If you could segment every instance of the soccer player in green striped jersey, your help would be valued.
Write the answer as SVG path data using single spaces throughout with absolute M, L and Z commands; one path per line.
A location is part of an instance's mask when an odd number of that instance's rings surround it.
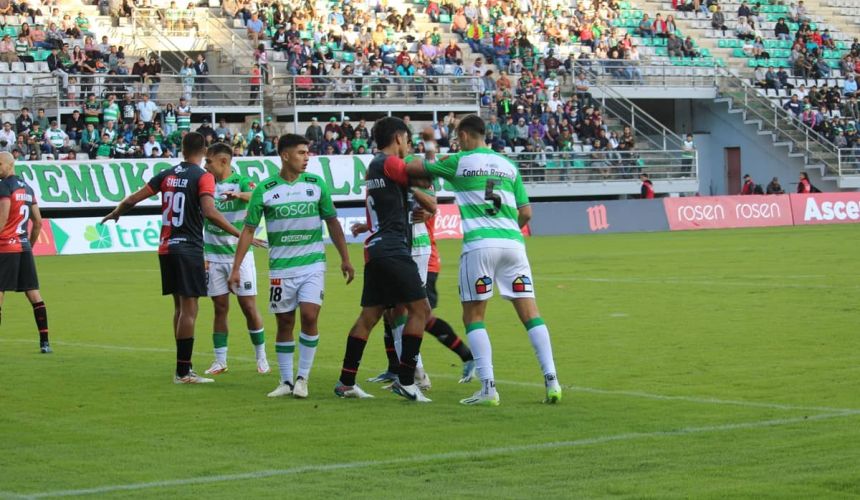
M 229 297 L 231 292 L 237 295 L 239 305 L 245 317 L 250 338 L 255 350 L 258 373 L 269 373 L 270 369 L 266 354 L 263 322 L 256 305 L 257 287 L 256 270 L 253 254 L 248 252 L 239 267 L 240 285 L 230 290 L 228 283 L 237 246 L 238 239 L 222 230 L 207 220 L 204 226 L 204 254 L 206 262 L 208 296 L 212 298 L 214 309 L 213 339 L 215 359 L 206 374 L 217 375 L 228 371 L 227 352 Z M 248 204 L 254 187 L 253 180 L 232 171 L 232 152 L 228 144 L 216 143 L 208 148 L 205 167 L 215 178 L 215 205 L 227 221 L 239 230 L 243 228 Z
M 484 321 L 487 303 L 497 286 L 502 297 L 511 301 L 527 332 L 543 372 L 546 391 L 546 402 L 553 403 L 560 401 L 562 394 L 557 378 L 548 329 L 540 316 L 535 299 L 532 276 L 521 229 L 532 218 L 529 200 L 517 167 L 507 158 L 491 150 L 485 143 L 485 124 L 479 116 L 469 115 L 461 120 L 456 131 L 462 152 L 446 157 L 435 163 L 413 160 L 406 170 L 414 177 L 442 177 L 454 191 L 461 215 L 464 241 L 460 263 L 459 284 L 464 321 L 482 388 L 471 397 L 463 399 L 461 403 L 468 405 L 498 406 L 500 399 L 494 381 L 491 344 Z
M 275 314 L 277 322 L 276 350 L 281 379 L 278 387 L 267 395 L 270 397 L 294 395 L 300 399 L 308 396 L 308 379 L 319 339 L 317 323 L 324 295 L 325 251 L 323 240 L 322 221 L 326 223 L 330 237 L 340 255 L 342 272 L 349 285 L 354 276 L 343 231 L 337 219 L 328 186 L 319 176 L 306 172 L 309 156 L 309 140 L 294 134 L 286 134 L 279 139 L 277 149 L 283 165 L 279 175 L 264 180 L 253 192 L 248 206 L 244 229 L 239 241 L 230 281 L 231 286 L 241 285 L 240 267 L 252 241 L 256 228 L 265 216 L 269 244 L 270 312 Z M 299 337 L 299 365 L 294 384 L 293 377 L 293 359 L 296 346 L 293 334 L 297 308 L 300 314 L 301 330 Z

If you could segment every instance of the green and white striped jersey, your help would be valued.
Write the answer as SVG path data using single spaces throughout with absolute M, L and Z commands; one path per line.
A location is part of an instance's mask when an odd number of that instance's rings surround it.
M 461 216 L 464 239 L 463 252 L 484 248 L 509 248 L 524 249 L 524 239 L 518 223 L 518 209 L 530 203 L 517 167 L 507 158 L 486 147 L 448 156 L 435 163 L 424 165 L 430 174 L 445 179 L 454 191 Z
M 225 218 L 229 222 L 241 232 L 249 203 L 239 199 L 224 200 L 224 192 L 253 192 L 255 185 L 251 179 L 234 172 L 230 177 L 216 183 L 215 202 L 217 208 Z M 237 247 L 238 239 L 206 220 L 204 227 L 204 252 L 206 260 L 212 262 L 233 262 Z
M 325 270 L 325 250 L 323 242 L 322 221 L 336 217 L 336 213 L 329 190 L 323 179 L 315 174 L 303 173 L 294 182 L 288 182 L 279 176 L 268 178 L 254 190 L 249 204 L 245 224 L 256 228 L 264 216 L 268 235 L 270 277 L 279 278 L 289 278 Z
M 431 241 L 426 222 L 412 223 L 412 239 L 411 252 L 412 256 L 431 255 Z M 410 208 L 412 211 L 419 205 L 410 192 L 409 196 Z M 436 192 L 432 191 L 432 185 L 430 190 L 421 190 L 428 194 L 434 196 Z M 412 217 L 410 211 L 410 219 Z

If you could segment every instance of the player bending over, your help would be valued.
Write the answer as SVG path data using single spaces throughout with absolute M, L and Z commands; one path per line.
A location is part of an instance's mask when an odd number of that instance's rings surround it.
M 456 131 L 462 152 L 446 157 L 435 163 L 426 163 L 419 158 L 411 162 L 407 169 L 410 175 L 442 177 L 453 187 L 461 214 L 464 236 L 460 267 L 459 284 L 464 321 L 482 388 L 471 397 L 462 400 L 461 404 L 472 405 L 498 406 L 500 400 L 494 381 L 491 344 L 484 321 L 487 303 L 497 285 L 502 297 L 511 301 L 527 332 L 543 372 L 546 390 L 546 402 L 553 403 L 560 401 L 562 393 L 556 374 L 548 329 L 541 318 L 536 304 L 530 267 L 521 230 L 531 218 L 531 209 L 518 169 L 509 159 L 491 150 L 485 143 L 485 124 L 479 116 L 470 115 L 462 119 Z
M 39 285 L 31 243 L 37 241 L 42 225 L 42 218 L 32 189 L 19 177 L 14 174 L 14 158 L 9 152 L 1 152 L 0 157 L 0 321 L 2 321 L 2 305 L 5 291 L 24 292 L 32 306 L 40 340 L 40 353 L 47 354 L 53 352 L 49 343 L 47 313 L 46 308 L 39 291 Z M 32 227 L 28 236 L 28 225 L 32 220 Z
M 214 203 L 215 178 L 200 166 L 206 154 L 205 140 L 199 133 L 190 132 L 182 140 L 182 155 L 184 159 L 181 163 L 156 175 L 141 189 L 124 199 L 102 222 L 115 221 L 143 200 L 160 192 L 162 205 L 162 227 L 158 252 L 161 274 L 163 295 L 172 295 L 174 303 L 173 327 L 176 341 L 176 369 L 174 382 L 178 384 L 212 383 L 213 379 L 198 376 L 192 369 L 192 359 L 195 324 L 198 311 L 198 298 L 207 294 L 205 262 L 203 252 L 203 218 L 207 219 L 228 234 L 239 237 L 239 231 L 220 214 Z
M 392 385 L 392 391 L 412 401 L 429 402 L 415 383 L 415 371 L 424 329 L 430 308 L 417 266 L 411 257 L 411 229 L 407 196 L 410 186 L 403 159 L 409 151 L 409 129 L 400 118 L 388 117 L 377 121 L 372 132 L 380 151 L 370 163 L 366 176 L 366 210 L 371 232 L 365 243 L 365 255 L 364 282 L 361 302 L 362 310 L 349 334 L 340 378 L 334 390 L 337 396 L 347 398 L 364 398 L 371 397 L 356 385 L 356 374 L 370 333 L 388 307 L 399 305 L 406 308 L 407 320 L 404 328 L 398 378 Z
M 309 156 L 309 141 L 300 135 L 286 134 L 279 139 L 277 148 L 282 164 L 279 175 L 267 179 L 254 189 L 248 206 L 244 229 L 239 241 L 230 278 L 231 287 L 237 288 L 242 285 L 241 265 L 248 251 L 257 227 L 265 216 L 269 243 L 270 311 L 275 314 L 277 322 L 276 350 L 280 374 L 280 382 L 268 397 L 292 396 L 305 399 L 308 395 L 308 380 L 319 340 L 318 319 L 324 295 L 325 253 L 321 220 L 325 221 L 332 241 L 341 256 L 341 270 L 349 285 L 354 276 L 343 231 L 338 220 L 328 187 L 321 177 L 306 172 Z M 293 383 L 293 361 L 295 344 L 293 332 L 297 307 L 300 313 L 301 329 L 299 336 L 299 365 L 296 379 Z
M 230 289 L 228 283 L 236 251 L 237 239 L 207 220 L 204 227 L 204 254 L 206 262 L 208 295 L 212 298 L 214 309 L 213 339 L 215 360 L 205 374 L 217 375 L 228 371 L 227 362 L 228 318 Z M 244 224 L 248 202 L 255 187 L 252 180 L 232 170 L 232 149 L 224 143 L 216 143 L 207 149 L 205 169 L 215 177 L 215 205 L 226 219 L 240 231 Z M 239 286 L 233 289 L 245 318 L 251 342 L 254 347 L 258 372 L 264 374 L 270 371 L 265 349 L 265 338 L 263 322 L 256 305 L 257 286 L 256 269 L 253 253 L 248 252 L 239 267 L 240 281 Z

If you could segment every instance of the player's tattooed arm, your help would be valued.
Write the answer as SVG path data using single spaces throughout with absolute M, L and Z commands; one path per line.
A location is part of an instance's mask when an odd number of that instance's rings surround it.
M 420 207 L 431 214 L 435 213 L 437 209 L 437 204 L 436 197 L 433 195 L 428 193 L 421 189 L 417 188 L 412 188 L 412 193 L 416 202 L 420 205 Z
M 111 220 L 118 221 L 120 217 L 126 213 L 139 203 L 154 194 L 152 190 L 149 186 L 145 186 L 136 192 L 123 199 L 117 207 L 110 213 L 102 219 L 101 223 L 103 224 Z
M 205 218 L 224 231 L 233 236 L 240 237 L 241 233 L 229 222 L 224 217 L 216 207 L 213 196 L 206 195 L 205 196 L 201 196 L 200 201 L 201 210 Z
M 341 258 L 341 270 L 349 285 L 354 280 L 354 269 L 351 265 L 346 241 L 341 225 L 337 218 L 333 217 L 325 220 L 332 242 L 335 246 Z
M 31 207 L 31 216 L 32 226 L 29 238 L 29 242 L 33 243 L 37 242 L 41 232 L 43 222 L 40 210 L 37 204 L 33 203 Z

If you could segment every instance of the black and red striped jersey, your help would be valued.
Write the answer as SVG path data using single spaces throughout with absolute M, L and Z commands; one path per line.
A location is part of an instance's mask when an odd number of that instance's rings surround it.
M 383 153 L 378 153 L 369 164 L 365 179 L 366 185 L 366 213 L 370 228 L 370 235 L 365 242 L 365 252 L 366 260 L 397 255 L 411 256 L 411 225 L 409 221 L 409 206 L 408 201 L 409 181 L 404 160 L 396 156 Z
M 36 204 L 33 189 L 16 175 L 11 175 L 0 181 L 0 199 L 10 199 L 9 215 L 5 224 L 0 232 L 0 253 L 18 253 L 32 250 L 28 237 L 29 225 L 33 205 Z
M 162 205 L 162 226 L 158 254 L 180 254 L 203 255 L 203 218 L 200 201 L 203 196 L 214 196 L 216 183 L 213 175 L 196 164 L 183 162 L 172 168 L 161 172 L 148 182 L 148 187 L 152 194 L 161 193 Z

